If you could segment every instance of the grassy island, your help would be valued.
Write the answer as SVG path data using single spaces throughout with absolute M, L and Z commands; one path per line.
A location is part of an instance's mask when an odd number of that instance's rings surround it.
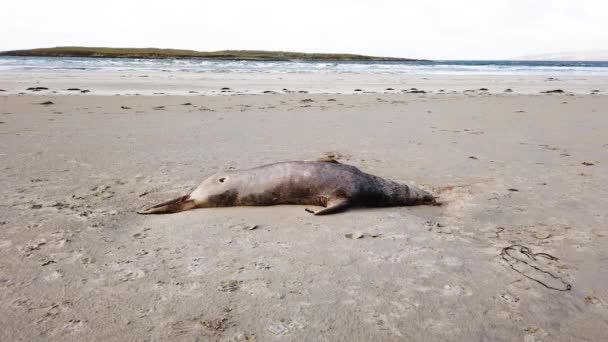
M 325 60 L 348 61 L 418 61 L 415 59 L 388 57 L 380 57 L 351 54 L 321 53 L 310 53 L 275 51 L 251 50 L 228 50 L 207 52 L 203 51 L 172 49 L 144 48 L 113 48 L 91 47 L 55 47 L 53 48 L 43 48 L 0 52 L 0 56 L 31 56 L 54 57 L 81 57 L 104 58 L 135 58 L 158 59 L 181 58 L 219 59 L 238 60 L 307 60 L 314 61 Z

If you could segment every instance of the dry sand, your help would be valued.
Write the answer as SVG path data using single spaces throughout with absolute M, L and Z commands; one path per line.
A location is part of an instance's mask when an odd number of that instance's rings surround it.
M 0 96 L 0 341 L 522 341 L 603 341 L 608 330 L 608 97 L 604 95 L 472 95 L 385 94 L 345 95 L 176 96 Z M 382 177 L 413 183 L 440 196 L 445 205 L 378 209 L 359 209 L 324 217 L 311 216 L 300 206 L 204 209 L 163 216 L 137 216 L 136 209 L 184 194 L 215 170 L 248 168 L 270 162 L 314 158 L 328 153 L 335 153 L 340 160 Z M 367 233 L 360 239 L 347 238 L 347 234 Z

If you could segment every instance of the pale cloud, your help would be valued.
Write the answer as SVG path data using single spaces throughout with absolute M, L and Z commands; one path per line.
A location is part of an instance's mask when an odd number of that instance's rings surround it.
M 140 47 L 167 47 L 203 50 L 236 49 L 255 49 L 323 52 L 342 52 L 439 59 L 479 59 L 506 58 L 522 55 L 560 51 L 608 49 L 608 0 L 509 0 L 495 1 L 489 0 L 433 1 L 363 0 L 253 1 L 249 0 L 213 1 L 187 0 L 157 1 L 111 0 L 102 1 L 62 0 L 5 0 L 0 15 L 0 50 L 70 45 Z

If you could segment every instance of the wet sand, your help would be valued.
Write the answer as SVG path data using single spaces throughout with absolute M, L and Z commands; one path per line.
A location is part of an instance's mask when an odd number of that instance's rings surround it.
M 294 94 L 242 96 L 98 96 L 93 93 L 70 96 L 52 94 L 52 86 L 46 94 L 21 96 L 0 94 L 0 314 L 1 341 L 401 341 L 408 340 L 445 341 L 602 341 L 608 328 L 608 96 L 576 94 L 530 95 L 475 92 L 465 94 Z M 136 210 L 186 193 L 213 171 L 246 168 L 277 161 L 311 159 L 331 153 L 369 173 L 414 184 L 439 196 L 444 206 L 360 209 L 323 217 L 311 216 L 303 206 L 203 209 L 163 216 L 138 216 Z M 23 85 L 0 83 L 0 88 L 22 89 Z M 547 88 L 575 89 L 564 84 Z
M 460 75 L 405 73 L 358 73 L 319 72 L 303 73 L 272 73 L 208 72 L 204 73 L 149 70 L 116 71 L 102 70 L 37 70 L 35 71 L 4 71 L 0 73 L 0 89 L 5 90 L 4 95 L 31 94 L 27 89 L 33 87 L 44 87 L 49 89 L 40 93 L 54 95 L 80 95 L 82 90 L 89 91 L 88 95 L 247 95 L 276 93 L 281 94 L 297 94 L 303 92 L 314 94 L 333 94 L 398 93 L 417 91 L 433 93 L 461 93 L 471 94 L 483 89 L 494 94 L 535 94 L 558 89 L 577 94 L 589 94 L 594 91 L 608 94 L 608 76 L 601 74 L 540 74 L 536 75 L 506 74 L 496 75 L 474 74 Z

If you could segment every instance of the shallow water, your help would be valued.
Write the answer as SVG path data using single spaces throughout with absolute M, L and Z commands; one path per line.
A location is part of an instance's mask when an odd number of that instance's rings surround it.
M 608 75 L 608 61 L 475 61 L 414 61 L 410 62 L 324 61 L 245 61 L 190 59 L 145 59 L 123 58 L 84 58 L 62 57 L 17 57 L 1 56 L 0 61 L 0 72 L 55 71 L 100 71 L 150 71 L 174 73 L 212 73 L 309 74 L 383 74 L 394 75 L 405 74 L 466 75 Z

